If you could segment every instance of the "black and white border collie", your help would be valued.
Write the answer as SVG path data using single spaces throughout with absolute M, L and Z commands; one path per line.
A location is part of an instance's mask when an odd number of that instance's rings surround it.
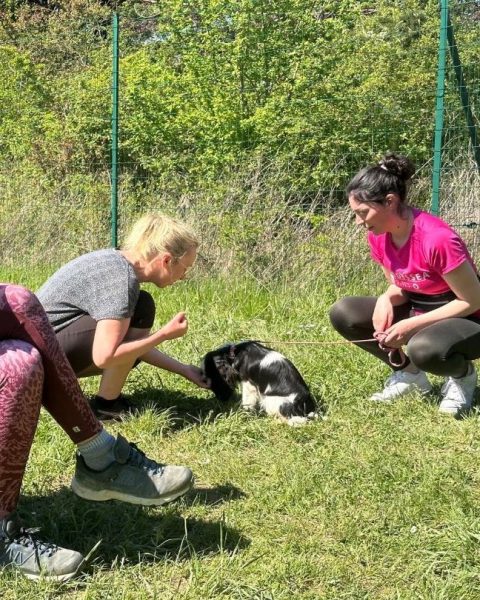
M 286 421 L 291 425 L 301 425 L 316 417 L 314 399 L 301 375 L 291 361 L 281 354 L 255 341 L 244 341 L 234 344 L 226 344 L 206 354 L 202 363 L 202 369 L 211 382 L 211 388 L 216 397 L 222 402 L 235 398 L 237 385 L 241 384 L 241 406 L 247 410 L 262 410 L 269 415 L 274 415 Z

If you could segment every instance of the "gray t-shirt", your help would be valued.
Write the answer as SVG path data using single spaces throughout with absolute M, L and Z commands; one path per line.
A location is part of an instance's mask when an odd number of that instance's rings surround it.
M 128 318 L 132 316 L 139 296 L 140 286 L 133 267 L 120 252 L 114 249 L 104 249 L 85 254 L 69 262 L 52 275 L 39 290 L 37 296 L 44 308 L 51 324 L 57 333 L 83 315 L 90 315 L 94 320 Z

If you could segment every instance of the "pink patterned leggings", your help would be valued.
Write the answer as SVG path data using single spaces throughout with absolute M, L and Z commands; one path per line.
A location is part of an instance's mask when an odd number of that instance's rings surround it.
M 34 294 L 19 285 L 0 284 L 0 518 L 14 510 L 17 503 L 24 473 L 42 404 L 76 444 L 89 438 L 101 431 L 102 426 L 94 415 L 79 386 L 76 377 L 59 345 L 42 307 Z

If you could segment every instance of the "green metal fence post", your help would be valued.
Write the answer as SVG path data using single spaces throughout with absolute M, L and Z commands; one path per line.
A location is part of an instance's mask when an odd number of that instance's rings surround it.
M 480 171 L 480 148 L 478 140 L 477 131 L 472 111 L 470 105 L 470 100 L 467 86 L 463 76 L 463 71 L 453 28 L 449 14 L 447 29 L 448 43 L 458 87 L 463 109 L 465 115 L 471 143 L 478 170 Z
M 447 46 L 448 0 L 440 0 L 440 31 L 438 61 L 436 99 L 435 124 L 434 153 L 434 157 L 432 183 L 432 191 L 431 210 L 433 214 L 439 215 L 439 201 L 441 172 L 443 131 L 444 121 L 444 105 L 446 66 Z
M 112 102 L 111 125 L 111 226 L 111 245 L 116 248 L 118 244 L 118 145 L 119 113 L 118 109 L 119 97 L 119 16 L 117 11 L 115 10 L 112 16 L 112 38 L 113 52 L 112 75 Z

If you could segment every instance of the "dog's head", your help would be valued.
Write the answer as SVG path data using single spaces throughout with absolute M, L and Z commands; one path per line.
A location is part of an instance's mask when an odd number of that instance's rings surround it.
M 234 396 L 237 383 L 238 383 L 238 375 L 233 366 L 235 358 L 235 345 L 231 344 L 226 344 L 208 353 L 203 357 L 201 368 L 205 375 L 211 382 L 211 388 L 216 397 L 221 401 L 228 401 Z
M 245 356 L 253 346 L 260 346 L 252 340 L 245 340 L 235 343 L 227 343 L 212 351 L 207 353 L 202 360 L 201 368 L 205 375 L 211 382 L 211 389 L 218 399 L 222 401 L 228 401 L 234 397 L 236 388 L 241 379 L 239 371 L 240 366 Z

